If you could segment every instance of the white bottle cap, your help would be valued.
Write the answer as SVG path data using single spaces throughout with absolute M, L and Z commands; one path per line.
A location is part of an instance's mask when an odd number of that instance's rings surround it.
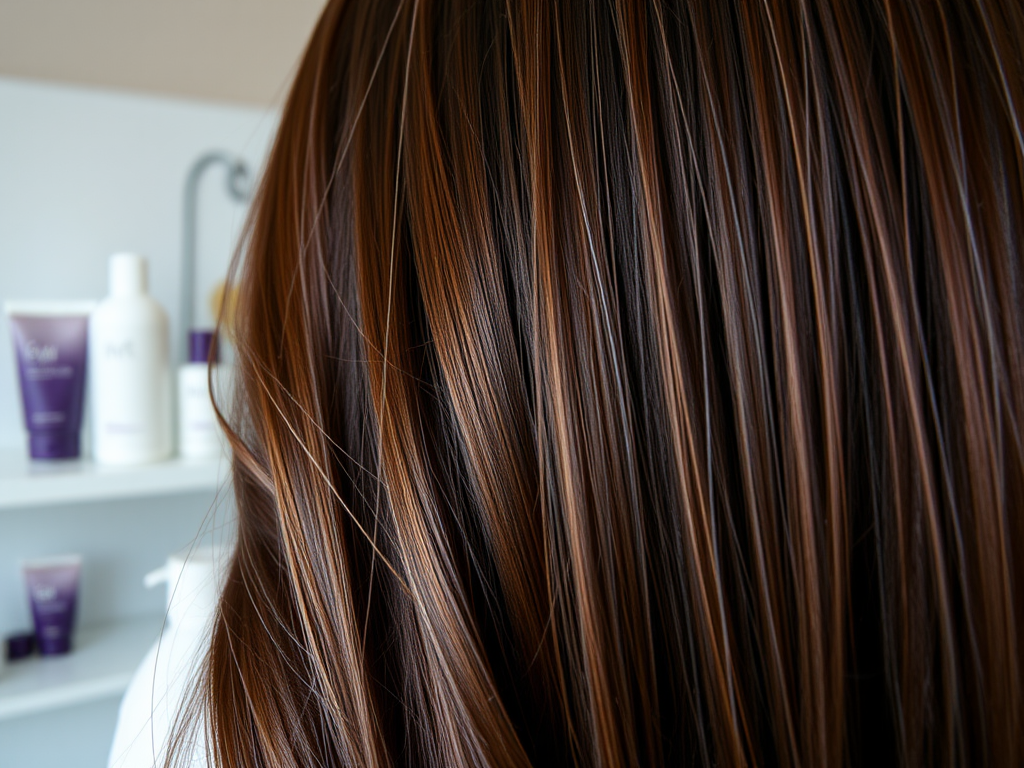
M 147 263 L 143 257 L 132 253 L 119 253 L 111 256 L 109 260 L 109 291 L 112 296 L 120 296 L 144 294 L 147 290 Z

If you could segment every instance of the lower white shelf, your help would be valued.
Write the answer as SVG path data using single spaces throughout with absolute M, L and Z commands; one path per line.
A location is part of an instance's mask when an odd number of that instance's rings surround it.
M 145 617 L 106 625 L 84 628 L 75 635 L 72 653 L 63 656 L 34 657 L 9 663 L 0 674 L 0 721 L 123 694 L 136 668 L 160 633 L 164 617 Z

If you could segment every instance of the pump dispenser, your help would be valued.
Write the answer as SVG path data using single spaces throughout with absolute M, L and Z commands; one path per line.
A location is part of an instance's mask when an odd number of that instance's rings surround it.
M 154 643 L 135 672 L 122 699 L 107 768 L 140 768 L 165 764 L 168 748 L 182 709 L 191 699 L 190 695 L 208 646 L 228 560 L 223 550 L 210 547 L 200 547 L 171 555 L 164 566 L 146 575 L 144 583 L 147 588 L 167 582 L 166 620 L 161 635 Z M 196 731 L 186 765 L 207 766 L 204 729 Z
M 157 461 L 169 457 L 172 447 L 168 319 L 164 311 L 147 292 L 147 262 L 137 254 L 121 253 L 109 257 L 109 297 L 96 308 L 90 323 L 90 362 L 93 415 L 94 455 L 97 462 L 108 464 L 133 464 Z

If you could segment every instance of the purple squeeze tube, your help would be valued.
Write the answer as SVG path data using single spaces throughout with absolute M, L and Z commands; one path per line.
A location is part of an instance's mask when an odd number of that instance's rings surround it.
M 21 386 L 25 425 L 29 434 L 29 452 L 32 459 L 62 459 L 78 457 L 86 376 L 87 345 L 89 316 L 94 305 L 89 302 L 9 302 L 4 306 L 10 322 Z
M 82 559 L 78 554 L 24 561 L 22 567 L 32 611 L 38 648 L 42 655 L 64 654 L 70 651 L 77 599 Z

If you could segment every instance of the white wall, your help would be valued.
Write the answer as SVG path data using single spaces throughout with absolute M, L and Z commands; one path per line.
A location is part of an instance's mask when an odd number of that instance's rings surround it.
M 241 153 L 256 169 L 261 165 L 277 122 L 275 112 L 42 84 L 0 78 L 0 299 L 101 299 L 106 291 L 106 259 L 115 250 L 134 250 L 149 256 L 151 291 L 169 312 L 174 333 L 181 332 L 178 309 L 183 181 L 194 158 L 210 148 Z M 142 589 L 142 575 L 161 564 L 166 555 L 188 545 L 205 529 L 207 538 L 231 531 L 231 504 L 217 504 L 213 493 L 0 511 L 0 636 L 31 625 L 17 565 L 21 558 L 72 551 L 85 555 L 79 626 L 137 615 L 158 615 L 163 609 L 163 591 Z M 0 722 L 0 767 L 23 768 L 55 765 L 103 766 L 112 731 L 116 699 Z M 223 195 L 223 172 L 213 169 L 200 190 L 200 294 L 224 274 L 245 212 Z M 0 319 L 0 448 L 25 448 L 10 331 L 5 318 Z
M 20 718 L 0 722 L 0 767 L 9 768 L 105 768 L 110 750 L 110 734 L 116 722 L 119 702 L 116 698 L 50 711 L 44 716 Z
M 0 78 L 0 299 L 101 299 L 106 292 L 106 259 L 114 251 L 133 250 L 149 256 L 151 291 L 170 313 L 173 332 L 181 332 L 178 309 L 183 185 L 190 165 L 204 150 L 223 149 L 244 156 L 255 169 L 261 166 L 278 119 L 274 111 L 118 93 Z M 199 294 L 225 271 L 245 210 L 225 197 L 223 172 L 218 168 L 209 170 L 200 190 Z M 24 444 L 9 328 L 0 320 L 0 448 Z

